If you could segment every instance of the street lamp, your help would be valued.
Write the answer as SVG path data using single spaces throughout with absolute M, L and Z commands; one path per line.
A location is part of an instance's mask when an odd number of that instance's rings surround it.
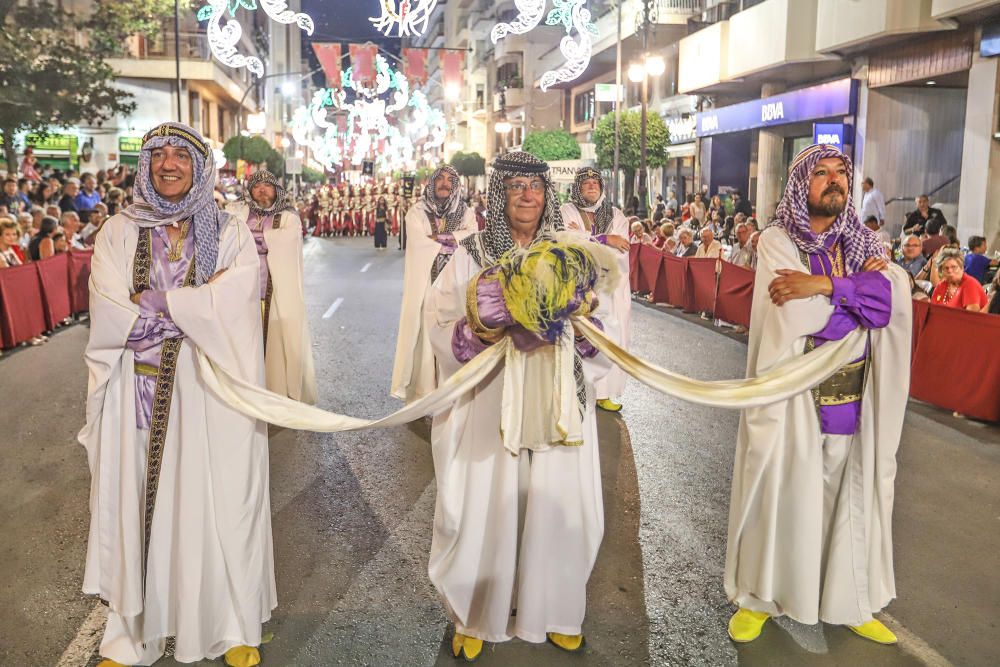
M 662 57 L 653 55 L 648 52 L 648 39 L 655 0 L 643 0 L 640 18 L 642 22 L 641 27 L 643 59 L 642 63 L 634 63 L 629 66 L 629 79 L 635 83 L 642 83 L 640 139 L 640 169 L 638 189 L 639 206 L 636 214 L 644 219 L 648 214 L 647 169 L 647 120 L 649 97 L 649 77 L 660 76 L 665 70 L 665 63 Z

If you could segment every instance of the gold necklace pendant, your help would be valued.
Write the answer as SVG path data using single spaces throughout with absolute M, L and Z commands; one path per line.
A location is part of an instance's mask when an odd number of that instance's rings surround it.
M 181 224 L 181 228 L 179 236 L 176 241 L 170 243 L 170 245 L 167 256 L 168 260 L 172 262 L 178 261 L 182 258 L 183 245 L 189 230 L 190 224 L 190 220 L 186 220 Z

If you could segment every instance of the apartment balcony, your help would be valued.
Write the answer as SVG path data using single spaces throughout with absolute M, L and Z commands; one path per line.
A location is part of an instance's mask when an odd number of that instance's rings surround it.
M 954 17 L 961 15 L 988 8 L 996 4 L 996 0 L 932 0 L 930 13 L 932 18 L 937 20 Z
M 825 56 L 817 52 L 815 44 L 817 37 L 817 3 L 822 0 L 768 0 L 733 15 L 729 20 L 728 77 L 741 77 L 788 64 L 823 60 Z
M 508 88 L 505 92 L 506 99 L 505 100 L 507 110 L 519 108 L 524 106 L 526 98 L 525 89 L 520 88 Z M 501 111 L 500 94 L 495 92 L 493 100 L 493 110 L 495 113 Z
M 245 90 L 253 83 L 252 76 L 246 69 L 236 69 L 225 67 L 213 58 L 204 33 L 180 33 L 180 79 L 200 82 L 220 98 L 227 99 L 234 103 L 243 98 L 245 108 L 253 110 L 255 101 L 248 96 L 244 99 Z M 172 34 L 164 34 L 163 39 L 152 43 L 142 38 L 131 38 L 126 57 L 107 59 L 117 77 L 143 79 L 176 79 L 176 71 L 174 40 Z
M 897 37 L 912 34 L 953 29 L 955 24 L 946 20 L 939 20 L 935 17 L 965 12 L 968 7 L 974 9 L 986 3 L 969 0 L 936 0 L 932 2 L 908 0 L 818 0 L 817 23 L 824 28 L 816 33 L 815 48 L 820 52 L 827 53 L 866 49 Z
M 729 36 L 730 26 L 729 21 L 719 21 L 679 41 L 679 61 L 678 88 L 681 93 L 693 93 L 705 90 L 726 81 L 729 77 Z

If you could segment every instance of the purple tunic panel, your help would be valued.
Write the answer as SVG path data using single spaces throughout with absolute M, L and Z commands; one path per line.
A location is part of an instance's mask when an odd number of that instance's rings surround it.
M 158 369 L 161 358 L 161 347 L 164 340 L 183 336 L 171 318 L 167 306 L 165 291 L 182 287 L 195 250 L 193 234 L 188 234 L 184 239 L 180 259 L 174 262 L 169 259 L 170 242 L 164 226 L 153 227 L 151 235 L 150 289 L 140 295 L 140 314 L 129 335 L 126 346 L 134 351 L 135 363 Z M 157 376 L 135 373 L 136 402 L 136 424 L 138 429 L 149 429 L 151 412 Z
M 260 297 L 263 301 L 266 297 L 267 286 L 269 275 L 269 271 L 267 261 L 268 249 L 264 237 L 265 231 L 269 230 L 273 227 L 274 215 L 264 216 L 262 220 L 257 214 L 251 211 L 247 220 L 247 224 L 253 236 L 256 245 L 259 263 L 260 291 Z
M 872 271 L 841 275 L 847 270 L 834 266 L 828 253 L 809 254 L 810 273 L 830 277 L 833 285 L 831 300 L 834 310 L 826 325 L 813 335 L 817 346 L 829 341 L 841 339 L 859 326 L 869 329 L 882 328 L 888 324 L 891 311 L 891 284 L 881 273 Z M 857 431 L 861 409 L 861 400 L 840 405 L 824 405 L 819 407 L 821 432 L 825 434 L 842 435 L 852 435 Z M 864 354 L 854 361 L 864 360 L 868 354 Z M 833 251 L 840 250 L 834 246 Z

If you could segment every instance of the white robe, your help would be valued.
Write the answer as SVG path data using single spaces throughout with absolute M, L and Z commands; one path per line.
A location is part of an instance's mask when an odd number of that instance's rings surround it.
M 629 253 L 624 251 L 619 258 L 621 273 L 621 279 L 613 294 L 613 312 L 618 325 L 619 337 L 616 341 L 621 347 L 627 350 L 630 342 L 631 296 L 629 277 Z M 615 365 L 603 378 L 597 381 L 595 386 L 597 398 L 617 398 L 622 394 L 627 376 L 621 368 Z M 568 231 L 573 231 L 589 237 L 591 233 L 590 227 L 574 204 L 566 203 L 561 206 L 562 217 Z M 617 235 L 625 239 L 629 239 L 629 222 L 620 209 L 614 208 L 614 213 L 608 234 Z
M 317 389 L 312 348 L 304 297 L 303 243 L 301 221 L 296 212 L 284 210 L 281 214 L 281 223 L 278 229 L 264 230 L 264 238 L 268 249 L 267 262 L 272 284 L 272 298 L 269 311 L 265 360 L 266 385 L 269 390 L 309 404 L 316 404 Z M 239 201 L 232 204 L 225 209 L 245 224 L 251 211 L 245 202 Z
M 547 632 L 580 634 L 586 606 L 586 585 L 602 541 L 604 523 L 593 386 L 593 381 L 608 370 L 610 363 L 602 356 L 582 360 L 588 389 L 587 409 L 582 421 L 583 446 L 555 446 L 543 452 L 522 450 L 518 457 L 505 450 L 500 429 L 504 369 L 499 368 L 447 410 L 434 416 L 431 437 L 437 492 L 429 574 L 459 632 L 488 641 L 504 641 L 516 636 L 530 642 L 544 642 Z M 454 324 L 466 314 L 466 285 L 481 269 L 462 246 L 428 292 L 424 318 L 442 377 L 448 377 L 461 367 L 451 348 Z M 598 311 L 606 330 L 615 331 L 612 315 Z
M 89 373 L 87 422 L 78 439 L 86 447 L 92 479 L 90 502 L 91 519 L 83 591 L 106 600 L 111 612 L 100 654 L 124 664 L 150 664 L 162 653 L 166 637 L 176 636 L 176 658 L 184 663 L 215 657 L 235 645 L 259 645 L 262 625 L 276 605 L 268 482 L 268 444 L 265 424 L 240 414 L 207 392 L 197 373 L 194 345 L 239 378 L 263 384 L 258 266 L 254 241 L 246 225 L 228 216 L 220 235 L 217 269 L 228 269 L 210 284 L 167 291 L 167 302 L 172 319 L 185 334 L 178 356 L 151 531 L 146 588 L 142 587 L 143 517 L 148 431 L 136 429 L 133 352 L 124 346 L 140 309 L 129 300 L 139 226 L 119 214 L 108 221 L 97 236 L 90 282 L 91 332 L 85 355 Z
M 740 423 L 734 468 L 724 589 L 730 600 L 744 608 L 787 616 L 805 624 L 826 623 L 858 625 L 868 621 L 895 596 L 892 554 L 891 519 L 898 448 L 908 393 L 912 306 L 908 279 L 901 268 L 892 264 L 884 273 L 893 287 L 890 325 L 870 331 L 870 369 L 864 388 L 859 432 L 853 436 L 822 435 L 812 393 L 807 391 L 769 406 L 744 410 Z M 805 271 L 796 246 L 782 229 L 770 228 L 760 238 L 748 352 L 747 376 L 754 377 L 788 358 L 803 355 L 806 337 L 824 328 L 833 310 L 829 297 L 820 296 L 790 301 L 779 308 L 771 303 L 767 289 L 779 269 Z
M 442 246 L 433 237 L 433 229 L 423 206 L 419 201 L 410 207 L 405 217 L 406 244 L 403 285 L 403 292 L 391 385 L 391 396 L 410 402 L 431 392 L 436 386 L 436 376 L 431 345 L 423 328 L 423 305 L 427 291 L 431 284 L 431 272 L 435 258 Z M 460 226 L 454 233 L 455 240 L 460 241 L 478 229 L 474 209 L 467 207 Z

